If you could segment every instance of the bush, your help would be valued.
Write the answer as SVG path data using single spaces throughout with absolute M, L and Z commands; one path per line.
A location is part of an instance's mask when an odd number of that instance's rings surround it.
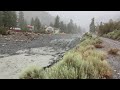
M 120 30 L 120 21 L 115 21 L 109 20 L 111 21 L 103 24 L 102 22 L 101 24 L 97 26 L 97 30 L 95 30 L 99 32 L 97 33 L 102 36 L 105 34 L 107 34 L 116 30 Z
M 46 34 L 48 33 L 46 33 L 44 28 L 40 28 L 40 29 L 37 30 L 36 28 L 34 31 L 36 33 Z
M 22 72 L 20 76 L 20 79 L 43 79 L 44 77 L 43 73 L 43 69 L 37 66 L 31 66 L 27 68 L 23 71 Z
M 91 34 L 87 32 L 88 33 L 85 33 L 82 37 L 81 42 L 82 42 L 87 39 L 90 38 L 92 38 L 92 34 Z
M 65 66 L 58 66 L 53 68 L 53 67 L 45 71 L 45 75 L 47 75 L 47 78 L 45 79 L 77 79 L 78 75 L 77 77 L 77 71 L 74 67 L 70 67 L 63 65 Z
M 102 48 L 104 47 L 100 44 L 95 44 L 95 46 L 94 44 L 95 48 Z
M 25 27 L 20 28 L 22 29 L 22 32 L 28 32 L 30 30 L 28 28 L 24 26 Z
M 101 44 L 102 42 L 102 40 L 97 37 L 93 38 L 87 38 L 82 42 L 79 44 L 82 46 L 86 46 L 90 45 Z
M 118 51 L 120 51 L 119 49 L 115 48 L 114 49 L 110 49 L 108 52 L 108 54 L 117 55 L 118 53 Z
M 57 64 L 54 66 L 45 71 L 45 75 L 46 74 L 48 79 L 96 79 L 111 78 L 112 74 L 111 72 L 111 68 L 108 66 L 106 61 L 101 59 L 104 59 L 103 53 L 99 53 L 95 51 L 94 50 L 94 54 L 92 50 L 90 51 L 91 55 L 87 55 L 87 57 L 85 55 L 86 53 L 87 54 L 87 50 L 84 54 L 84 58 L 81 54 L 74 52 L 70 52 L 65 55 L 62 61 Z
M 0 27 L 0 34 L 5 35 L 7 35 L 7 29 L 4 27 Z
M 109 34 L 102 35 L 105 37 L 117 40 L 120 40 L 120 30 L 115 30 L 112 32 L 107 33 Z

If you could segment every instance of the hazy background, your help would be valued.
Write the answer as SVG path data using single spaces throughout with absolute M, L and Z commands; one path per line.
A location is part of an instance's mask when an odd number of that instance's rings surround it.
M 105 22 L 110 21 L 108 20 L 112 18 L 113 20 L 116 19 L 120 18 L 120 11 L 46 11 L 48 12 L 52 15 L 54 16 L 58 15 L 62 18 L 61 19 L 67 22 L 70 20 L 68 19 L 73 19 L 75 23 L 76 23 L 87 30 L 89 29 L 89 25 L 91 21 L 91 18 L 95 17 L 93 18 L 95 18 L 95 22 L 98 23 L 102 21 L 103 22 Z
M 74 23 L 76 23 L 76 24 L 81 26 L 81 27 L 86 29 L 88 32 L 89 28 L 89 25 L 91 21 L 91 20 L 94 16 L 95 20 L 95 24 L 102 22 L 100 21 L 104 22 L 108 22 L 110 18 L 111 19 L 115 20 L 118 19 L 120 20 L 120 11 L 24 11 L 24 15 L 25 19 L 29 22 L 27 23 L 30 23 L 32 16 L 33 18 L 37 17 L 39 18 L 42 24 L 44 24 L 48 25 L 52 22 L 53 24 L 56 16 L 57 15 L 59 15 L 61 20 L 67 23 L 68 23 L 70 19 L 73 19 Z M 18 14 L 18 11 L 17 12 Z

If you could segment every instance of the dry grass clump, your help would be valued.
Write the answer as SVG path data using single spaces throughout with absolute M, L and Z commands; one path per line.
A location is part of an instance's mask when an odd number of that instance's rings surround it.
M 113 48 L 109 50 L 108 53 L 108 54 L 117 55 L 120 50 L 116 48 Z
M 103 48 L 104 46 L 100 44 L 95 44 L 95 46 L 94 44 L 95 48 Z
M 22 79 L 43 79 L 44 77 L 43 73 L 43 69 L 38 66 L 30 66 L 28 67 L 24 70 L 22 71 L 19 78 Z

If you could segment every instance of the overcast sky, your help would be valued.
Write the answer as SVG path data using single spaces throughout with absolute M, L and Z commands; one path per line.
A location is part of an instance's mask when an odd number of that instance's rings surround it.
M 103 22 L 107 21 L 111 18 L 116 18 L 119 14 L 120 16 L 120 11 L 46 11 L 48 12 L 52 15 L 54 16 L 58 15 L 62 18 L 61 19 L 66 21 L 67 20 L 68 22 L 69 19 L 73 19 L 73 21 L 84 28 L 88 29 L 89 25 L 91 21 L 91 17 L 92 19 L 94 17 L 96 20 L 96 22 L 100 22 L 103 21 Z

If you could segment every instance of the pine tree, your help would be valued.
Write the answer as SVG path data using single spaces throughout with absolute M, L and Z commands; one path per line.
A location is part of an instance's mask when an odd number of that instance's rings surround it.
M 82 33 L 82 30 L 80 26 L 78 26 L 77 29 L 77 33 Z
M 54 27 L 53 23 L 50 23 L 50 26 L 53 27 Z
M 22 30 L 24 26 L 24 13 L 21 11 L 19 11 L 19 20 L 18 18 L 19 22 L 19 26 Z
M 77 23 L 73 24 L 73 28 L 72 33 L 77 33 L 78 32 L 78 28 L 76 24 Z
M 71 19 L 67 26 L 67 31 L 68 33 L 72 33 L 74 29 L 74 27 L 73 20 Z
M 4 33 L 5 35 L 6 31 L 6 30 L 10 29 L 12 27 L 16 27 L 16 24 L 17 16 L 15 11 L 0 11 L 0 26 L 2 31 L 2 35 Z M 4 31 L 3 32 L 3 30 L 4 30 Z
M 40 21 L 38 17 L 36 17 L 35 20 L 34 24 L 35 30 L 36 32 L 40 32 L 41 25 Z
M 12 11 L 11 14 L 11 22 L 10 20 L 11 24 L 11 27 L 16 27 L 17 25 L 17 16 L 15 11 Z
M 97 26 L 98 31 L 97 29 L 97 31 L 98 35 L 102 35 L 103 31 L 103 24 L 104 23 L 100 22 L 100 25 Z
M 0 11 L 0 27 L 3 26 L 3 11 Z
M 54 27 L 57 28 L 61 27 L 60 26 L 60 17 L 57 15 L 55 19 Z
M 35 22 L 33 18 L 31 20 L 31 25 L 34 26 L 34 22 Z
M 91 33 L 95 33 L 95 29 L 94 18 L 92 18 L 92 21 L 90 25 L 90 31 Z
M 3 11 L 3 26 L 7 28 L 10 28 L 11 26 L 11 15 L 12 15 L 11 11 Z
M 65 26 L 62 20 L 60 23 L 60 27 L 62 33 L 63 32 L 65 31 Z
M 28 31 L 27 25 L 27 21 L 25 20 L 24 20 L 22 28 L 23 31 Z

